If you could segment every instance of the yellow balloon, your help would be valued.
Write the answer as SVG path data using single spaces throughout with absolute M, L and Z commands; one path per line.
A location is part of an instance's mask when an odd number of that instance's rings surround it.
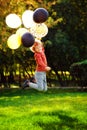
M 18 36 L 21 43 L 22 45 L 21 39 L 24 33 L 29 32 L 26 28 L 19 28 L 16 32 L 17 37 Z
M 16 32 L 17 35 L 21 37 L 22 37 L 23 34 L 27 32 L 30 32 L 25 28 L 19 28 Z
M 16 35 L 18 34 L 13 34 L 8 38 L 7 43 L 7 44 L 10 49 L 15 49 L 19 48 L 21 44 L 20 37 Z

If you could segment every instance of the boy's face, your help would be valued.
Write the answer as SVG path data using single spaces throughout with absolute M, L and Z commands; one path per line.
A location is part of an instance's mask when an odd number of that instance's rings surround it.
M 42 46 L 43 45 L 39 44 L 35 47 L 35 51 L 37 52 L 41 52 L 42 50 Z

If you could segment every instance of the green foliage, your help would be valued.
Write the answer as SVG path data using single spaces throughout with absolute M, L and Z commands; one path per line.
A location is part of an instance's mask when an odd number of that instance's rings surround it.
M 70 67 L 70 72 L 74 79 L 79 81 L 81 81 L 77 83 L 82 86 L 86 86 L 87 84 L 87 60 L 84 60 L 84 61 L 73 63 Z
M 55 39 L 54 39 L 53 43 L 49 44 L 49 42 L 46 48 L 46 53 L 48 60 L 49 63 L 52 68 L 56 68 L 58 70 L 68 70 L 69 67 L 71 63 L 72 63 L 78 60 L 79 59 L 79 55 L 78 48 L 70 43 L 68 35 L 64 32 L 60 31 L 62 30 L 57 30 L 56 34 L 54 36 Z
M 0 129 L 3 130 L 20 130 L 45 130 L 86 130 L 87 128 L 87 116 L 86 118 L 87 112 L 87 93 L 77 92 L 76 90 L 56 89 L 51 89 L 44 93 L 35 91 L 35 90 L 30 89 L 28 90 L 19 90 L 14 89 L 10 90 L 0 90 Z

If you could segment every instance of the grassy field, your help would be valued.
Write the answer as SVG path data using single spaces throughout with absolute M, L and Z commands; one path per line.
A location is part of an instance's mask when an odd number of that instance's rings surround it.
M 80 92 L 64 89 L 50 89 L 46 92 L 38 92 L 34 90 L 31 89 L 27 90 L 22 90 L 16 89 L 6 90 L 2 89 L 4 90 L 0 90 L 0 130 L 87 130 L 87 93 L 85 92 Z

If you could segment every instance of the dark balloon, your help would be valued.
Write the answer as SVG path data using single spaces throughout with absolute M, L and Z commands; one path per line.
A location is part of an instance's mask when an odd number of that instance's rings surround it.
M 46 21 L 47 20 L 49 15 L 47 10 L 43 8 L 37 8 L 34 12 L 33 16 L 33 20 L 37 23 L 42 23 Z
M 27 32 L 28 33 L 24 33 L 22 36 L 22 43 L 24 47 L 31 47 L 34 43 L 35 40 L 33 35 L 31 33 Z

